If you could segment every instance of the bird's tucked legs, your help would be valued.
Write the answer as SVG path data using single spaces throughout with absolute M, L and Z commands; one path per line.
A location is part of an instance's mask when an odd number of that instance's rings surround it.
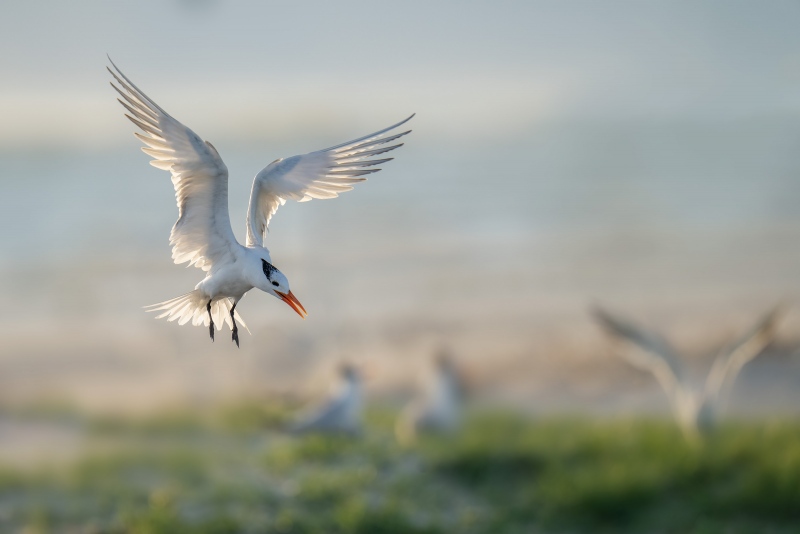
M 212 300 L 209 300 L 207 304 L 207 311 L 209 316 L 210 324 L 209 331 L 212 342 L 214 341 L 214 329 L 215 327 L 212 314 L 211 312 L 211 308 Z
M 236 303 L 234 303 L 230 311 L 230 315 L 232 322 L 232 339 L 236 344 L 238 349 L 239 345 L 238 328 L 235 320 L 234 315 Z

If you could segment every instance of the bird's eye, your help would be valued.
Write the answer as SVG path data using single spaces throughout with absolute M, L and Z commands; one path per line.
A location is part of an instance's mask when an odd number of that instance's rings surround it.
M 273 281 L 271 282 L 273 286 L 278 287 L 279 285 L 280 284 L 276 281 Z

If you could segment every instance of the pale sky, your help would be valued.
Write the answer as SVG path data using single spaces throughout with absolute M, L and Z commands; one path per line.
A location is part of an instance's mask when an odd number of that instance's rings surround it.
M 226 136 L 266 138 L 314 124 L 344 123 L 353 128 L 379 127 L 416 111 L 428 133 L 477 138 L 509 135 L 545 118 L 570 116 L 704 118 L 800 114 L 800 2 L 643 2 L 633 1 L 469 2 L 386 2 L 136 1 L 31 2 L 5 1 L 0 24 L 0 100 L 0 148 L 22 145 L 116 143 L 122 128 L 105 69 L 106 53 L 158 103 L 202 133 L 204 127 Z

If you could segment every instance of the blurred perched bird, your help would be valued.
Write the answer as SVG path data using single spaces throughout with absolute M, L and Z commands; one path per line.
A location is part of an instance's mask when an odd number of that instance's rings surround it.
M 324 433 L 344 433 L 355 434 L 361 431 L 363 406 L 363 389 L 361 377 L 359 372 L 352 364 L 343 364 L 339 369 L 339 382 L 335 384 L 331 397 L 322 404 L 299 418 L 291 428 L 292 432 L 299 433 L 313 432 Z
M 246 246 L 240 245 L 233 234 L 228 213 L 228 170 L 216 149 L 167 113 L 133 84 L 112 62 L 115 71 L 108 69 L 119 85 L 111 84 L 121 97 L 120 102 L 128 112 L 126 116 L 145 133 L 134 133 L 146 146 L 142 150 L 153 158 L 151 165 L 171 172 L 180 216 L 171 231 L 172 259 L 178 264 L 186 262 L 205 271 L 207 276 L 189 293 L 149 307 L 149 311 L 162 311 L 158 318 L 167 317 L 169 321 L 209 326 L 210 338 L 214 340 L 214 328 L 221 329 L 223 322 L 231 328 L 233 341 L 239 346 L 237 320 L 246 328 L 236 309 L 237 304 L 249 290 L 255 287 L 282 300 L 302 317 L 308 314 L 290 289 L 287 277 L 272 264 L 269 252 L 263 243 L 271 216 L 288 200 L 304 201 L 337 197 L 339 193 L 351 190 L 354 184 L 366 180 L 365 175 L 380 171 L 374 167 L 394 158 L 370 159 L 400 147 L 403 143 L 389 144 L 411 131 L 383 135 L 410 120 L 413 116 L 375 133 L 325 149 L 274 161 L 257 174 L 253 181 L 246 224 Z
M 410 403 L 399 416 L 395 429 L 397 438 L 402 444 L 411 444 L 416 438 L 417 434 L 426 432 L 441 433 L 448 433 L 456 431 L 461 424 L 462 408 L 463 386 L 453 361 L 447 354 L 440 354 L 435 359 L 422 395 Z
M 782 306 L 776 306 L 762 317 L 747 333 L 734 342 L 720 349 L 714 361 L 702 391 L 693 390 L 674 348 L 662 337 L 655 333 L 639 327 L 600 308 L 593 309 L 593 317 L 609 334 L 632 345 L 631 350 L 617 351 L 632 366 L 653 374 L 668 396 L 674 416 L 686 436 L 693 437 L 700 431 L 708 430 L 713 427 L 719 415 L 721 400 L 730 389 L 743 366 L 761 353 L 774 337 L 777 323 L 784 310 Z

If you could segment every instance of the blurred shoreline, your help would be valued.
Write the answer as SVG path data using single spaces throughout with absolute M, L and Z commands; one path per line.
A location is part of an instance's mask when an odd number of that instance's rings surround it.
M 369 362 L 377 368 L 373 394 L 390 396 L 413 386 L 414 370 L 440 346 L 448 346 L 479 377 L 484 397 L 534 412 L 642 413 L 664 411 L 667 405 L 652 378 L 634 373 L 609 355 L 611 344 L 591 322 L 587 309 L 598 302 L 656 328 L 694 354 L 702 377 L 706 353 L 735 336 L 767 308 L 784 301 L 792 310 L 779 329 L 777 349 L 748 366 L 735 387 L 730 409 L 733 414 L 797 413 L 800 405 L 800 371 L 795 353 L 800 310 L 792 309 L 800 289 L 800 227 L 797 134 L 790 134 L 787 121 L 745 121 L 712 123 L 623 121 L 544 124 L 521 136 L 496 138 L 482 150 L 466 153 L 461 146 L 434 146 L 415 131 L 400 157 L 376 177 L 337 200 L 283 206 L 268 239 L 275 263 L 289 275 L 293 289 L 312 315 L 300 322 L 281 303 L 261 294 L 248 295 L 239 307 L 252 332 L 236 352 L 224 334 L 213 345 L 203 330 L 154 320 L 141 306 L 173 297 L 195 286 L 202 273 L 170 264 L 167 236 L 176 214 L 171 184 L 162 171 L 150 168 L 133 139 L 125 148 L 90 153 L 8 154 L 0 158 L 0 175 L 25 177 L 6 187 L 0 218 L 7 229 L 28 221 L 26 232 L 6 232 L 0 239 L 5 251 L 0 268 L 0 331 L 5 341 L 0 358 L 0 403 L 34 402 L 43 397 L 101 410 L 152 411 L 169 404 L 210 403 L 285 390 L 304 396 L 335 362 L 346 359 Z M 240 236 L 251 177 L 267 160 L 263 151 L 244 147 L 227 154 L 228 141 L 213 139 L 229 163 L 232 226 Z M 275 147 L 277 157 L 297 148 Z M 310 147 L 331 145 L 328 139 L 310 143 Z

